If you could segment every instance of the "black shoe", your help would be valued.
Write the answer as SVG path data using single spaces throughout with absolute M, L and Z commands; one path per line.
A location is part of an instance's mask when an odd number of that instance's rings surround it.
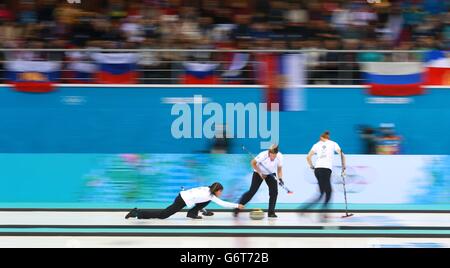
M 268 216 L 270 218 L 277 218 L 278 216 L 274 213 L 269 213 Z
M 197 219 L 202 219 L 202 217 L 198 215 L 187 215 L 188 218 Z
M 237 217 L 240 212 L 240 209 L 236 208 L 233 210 L 233 216 L 236 217 Z
M 134 218 L 138 217 L 137 216 L 137 212 L 138 212 L 137 208 L 135 208 L 131 210 L 125 217 L 125 219 Z
M 205 211 L 201 214 L 204 216 L 212 216 L 215 214 L 213 212 L 209 211 Z

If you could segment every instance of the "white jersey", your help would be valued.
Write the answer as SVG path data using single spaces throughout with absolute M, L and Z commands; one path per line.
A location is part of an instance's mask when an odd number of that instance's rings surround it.
M 194 188 L 187 190 L 181 191 L 180 194 L 182 198 L 188 207 L 192 207 L 199 203 L 203 203 L 206 202 L 211 201 L 223 207 L 230 208 L 238 208 L 238 204 L 227 202 L 220 199 L 215 196 L 216 195 L 211 194 L 210 189 L 209 187 L 196 187 L 198 188 Z
M 341 148 L 339 146 L 336 142 L 329 140 L 325 140 L 327 141 L 320 141 L 313 145 L 311 149 L 317 157 L 315 165 L 315 168 L 325 168 L 332 169 L 333 165 L 334 152 L 335 153 L 339 153 L 341 152 Z
M 261 171 L 263 175 L 265 175 L 276 174 L 277 172 L 278 167 L 282 167 L 283 157 L 282 153 L 277 153 L 277 155 L 273 161 L 270 160 L 269 156 L 269 152 L 270 151 L 266 150 L 257 155 L 255 158 L 257 165 Z M 256 170 L 253 171 L 257 172 Z

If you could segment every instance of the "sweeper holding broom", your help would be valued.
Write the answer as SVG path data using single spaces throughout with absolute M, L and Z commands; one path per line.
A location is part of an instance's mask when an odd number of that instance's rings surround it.
M 324 211 L 328 208 L 328 204 L 331 198 L 332 194 L 331 178 L 333 163 L 333 158 L 335 153 L 340 154 L 342 165 L 342 171 L 341 175 L 344 179 L 346 166 L 345 155 L 338 144 L 330 139 L 330 131 L 326 131 L 320 135 L 320 140 L 313 145 L 307 156 L 307 162 L 310 168 L 313 170 L 319 186 L 319 196 L 307 204 L 299 209 L 303 211 L 307 210 L 324 198 L 323 207 Z M 316 161 L 314 166 L 311 158 L 316 154 Z M 324 214 L 322 216 L 322 221 L 326 221 L 328 215 Z

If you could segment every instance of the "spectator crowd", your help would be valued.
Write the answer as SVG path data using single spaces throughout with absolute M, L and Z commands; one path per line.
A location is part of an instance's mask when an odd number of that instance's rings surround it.
M 309 49 L 327 49 L 332 51 L 324 53 L 309 53 L 308 69 L 317 71 L 309 74 L 310 83 L 322 83 L 322 77 L 332 78 L 326 82 L 333 84 L 359 83 L 358 62 L 372 61 L 413 60 L 414 54 L 387 54 L 370 52 L 356 53 L 337 53 L 332 50 L 425 50 L 429 49 L 450 50 L 450 1 L 436 0 L 352 0 L 348 1 L 330 0 L 319 1 L 307 0 L 144 0 L 137 1 L 113 0 L 86 1 L 81 0 L 81 4 L 72 4 L 65 0 L 17 0 L 19 1 L 0 1 L 0 48 L 59 48 L 74 49 L 85 48 L 128 49 L 176 48 L 181 49 Z M 144 75 L 150 79 L 165 75 L 157 70 L 169 70 L 174 68 L 173 63 L 194 59 L 198 61 L 222 60 L 212 53 L 199 53 L 143 52 L 139 64 L 143 69 L 156 71 Z M 63 52 L 27 53 L 21 52 L 13 54 L 2 54 L 2 61 L 14 58 L 34 60 L 67 60 L 68 54 Z M 337 68 L 348 70 L 337 74 Z

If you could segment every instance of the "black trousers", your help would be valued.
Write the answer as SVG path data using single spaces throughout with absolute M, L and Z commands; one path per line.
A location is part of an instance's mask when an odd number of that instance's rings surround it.
M 139 209 L 137 212 L 137 219 L 151 219 L 155 218 L 160 219 L 165 219 L 182 210 L 186 205 L 180 194 L 178 195 L 175 200 L 170 206 L 163 210 L 159 210 Z M 206 207 L 210 202 L 211 201 L 200 203 L 196 204 L 193 208 L 188 211 L 188 216 L 194 216 L 194 217 L 198 215 L 199 211 Z
M 268 175 L 265 180 L 265 181 L 269 188 L 269 207 L 268 212 L 270 213 L 274 213 L 278 194 L 278 190 L 277 181 L 274 176 L 275 175 Z M 251 200 L 258 190 L 263 181 L 263 180 L 258 173 L 254 172 L 253 175 L 251 185 L 249 191 L 243 194 L 241 198 L 239 203 L 244 205 L 246 204 Z
M 305 210 L 310 208 L 311 207 L 316 204 L 325 196 L 325 199 L 323 205 L 323 209 L 326 209 L 331 198 L 332 193 L 331 180 L 331 176 L 332 170 L 327 168 L 317 168 L 313 171 L 318 181 L 319 188 L 320 194 L 317 198 L 314 199 L 305 206 L 301 208 L 301 209 Z

